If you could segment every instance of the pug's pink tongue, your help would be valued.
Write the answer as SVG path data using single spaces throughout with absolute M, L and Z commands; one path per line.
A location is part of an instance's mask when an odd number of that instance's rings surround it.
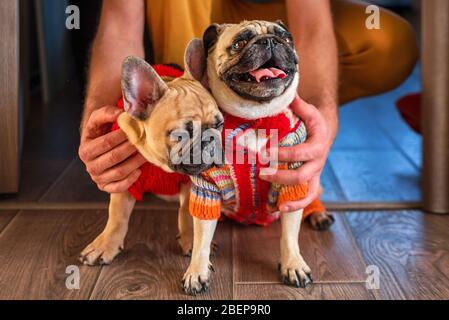
M 258 82 L 260 82 L 262 78 L 267 77 L 265 78 L 271 79 L 278 78 L 282 79 L 286 77 L 286 73 L 283 71 L 279 69 L 275 68 L 262 68 L 264 69 L 260 69 L 249 72 L 256 80 Z

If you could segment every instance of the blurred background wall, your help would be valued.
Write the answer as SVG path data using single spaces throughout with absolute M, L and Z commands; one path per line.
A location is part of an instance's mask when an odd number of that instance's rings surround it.
M 24 2 L 29 2 L 29 5 L 23 6 L 23 10 L 28 11 L 29 21 L 28 27 L 30 30 L 27 41 L 31 44 L 31 75 L 33 83 L 32 90 L 36 84 L 40 84 L 44 101 L 49 102 L 59 92 L 74 79 L 79 82 L 81 88 L 84 88 L 90 47 L 96 31 L 101 9 L 102 0 L 20 0 Z M 80 29 L 67 30 L 64 25 L 67 17 L 66 7 L 70 5 L 76 5 L 80 10 Z M 419 2 L 415 0 L 368 0 L 368 2 L 396 9 L 407 8 Z M 151 61 L 151 47 L 149 37 L 144 38 L 148 41 L 145 45 L 147 50 L 147 59 Z M 39 79 L 35 78 L 38 71 Z
M 66 86 L 70 84 L 74 79 L 84 85 L 85 72 L 89 48 L 95 33 L 101 5 L 101 0 L 34 0 L 35 21 L 36 25 L 37 33 L 39 57 L 41 86 L 44 102 L 48 103 Z M 81 28 L 68 30 L 65 26 L 67 17 L 66 8 L 70 5 L 76 5 L 80 10 L 80 24 Z

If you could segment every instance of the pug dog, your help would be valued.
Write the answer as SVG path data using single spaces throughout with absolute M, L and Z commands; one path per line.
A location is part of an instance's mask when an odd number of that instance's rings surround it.
M 150 65 L 140 58 L 129 57 L 123 62 L 122 73 L 122 89 L 125 111 L 118 119 L 119 126 L 126 134 L 129 140 L 148 161 L 168 172 L 176 172 L 188 175 L 195 175 L 211 167 L 214 163 L 192 162 L 182 161 L 174 162 L 173 150 L 179 146 L 179 141 L 173 138 L 171 133 L 176 131 L 187 132 L 189 136 L 186 153 L 191 156 L 194 151 L 193 144 L 193 122 L 200 124 L 201 131 L 215 132 L 219 137 L 223 121 L 223 117 L 214 99 L 203 86 L 206 76 L 206 66 L 205 51 L 201 39 L 194 39 L 189 44 L 185 53 L 185 61 L 186 71 L 183 76 L 167 83 L 162 80 Z M 128 230 L 129 219 L 136 201 L 129 192 L 110 194 L 109 215 L 106 226 L 102 233 L 81 252 L 80 261 L 87 265 L 104 264 L 109 264 L 124 247 L 124 240 Z M 193 236 L 192 219 L 189 214 L 188 205 L 190 189 L 190 184 L 182 184 L 179 196 L 180 205 L 178 218 L 179 234 L 179 242 L 184 253 L 188 253 L 192 247 Z M 208 142 L 201 142 L 201 151 L 214 154 L 221 145 Z
M 248 128 L 270 128 L 274 126 L 284 133 L 284 138 L 280 140 L 280 146 L 289 146 L 303 142 L 306 135 L 304 124 L 291 111 L 289 106 L 296 97 L 299 79 L 298 59 L 290 32 L 282 22 L 252 21 L 245 21 L 239 24 L 213 24 L 204 32 L 203 39 L 207 61 L 208 85 L 225 118 L 223 146 L 237 136 L 244 134 Z M 245 224 L 253 223 L 267 225 L 280 217 L 282 231 L 280 243 L 280 271 L 282 282 L 297 287 L 304 287 L 313 281 L 310 268 L 301 255 L 298 243 L 298 238 L 304 210 L 300 210 L 279 214 L 279 199 L 295 200 L 307 194 L 307 186 L 286 186 L 272 185 L 268 187 L 258 180 L 258 165 L 239 166 L 226 162 L 221 169 L 211 168 L 192 178 L 192 186 L 190 202 L 190 212 L 193 216 L 194 234 L 193 249 L 191 262 L 183 278 L 183 290 L 193 295 L 206 291 L 210 282 L 210 246 L 221 211 L 230 218 Z M 273 212 L 267 212 L 260 208 L 261 202 L 265 205 L 271 203 Z M 302 164 L 284 164 L 284 168 L 295 169 Z M 252 149 L 248 146 L 241 153 L 246 154 Z M 269 194 L 262 194 L 260 190 Z

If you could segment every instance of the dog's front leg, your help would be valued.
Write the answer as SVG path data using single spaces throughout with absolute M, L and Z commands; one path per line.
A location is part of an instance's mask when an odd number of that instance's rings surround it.
M 121 193 L 111 194 L 110 199 L 108 220 L 105 228 L 101 234 L 83 250 L 80 256 L 80 261 L 87 265 L 104 264 L 110 264 L 117 254 L 123 250 L 124 242 L 128 229 L 128 225 L 130 216 L 135 204 L 135 199 L 127 192 Z
M 193 219 L 189 211 L 190 184 L 186 184 L 181 186 L 180 195 L 180 204 L 178 218 L 178 228 L 179 232 L 177 236 L 178 242 L 180 244 L 182 251 L 185 256 L 191 256 L 193 243 Z
M 195 295 L 208 290 L 209 284 L 210 271 L 212 268 L 210 261 L 210 250 L 213 237 L 217 224 L 217 220 L 201 220 L 197 218 L 193 218 L 194 232 L 193 248 L 191 262 L 183 278 L 183 288 L 186 293 L 191 295 Z
M 285 284 L 292 285 L 298 287 L 306 287 L 309 282 L 312 282 L 311 270 L 304 260 L 300 253 L 298 239 L 302 217 L 303 210 L 286 213 L 281 213 L 281 219 L 282 231 L 280 245 L 281 258 L 280 269 L 282 279 Z

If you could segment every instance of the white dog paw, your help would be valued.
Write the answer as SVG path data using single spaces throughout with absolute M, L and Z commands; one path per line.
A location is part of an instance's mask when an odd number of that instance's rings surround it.
M 92 266 L 95 265 L 106 265 L 110 264 L 115 257 L 123 250 L 123 242 L 117 239 L 106 234 L 100 234 L 97 238 L 84 249 L 80 255 L 79 259 L 83 264 Z
M 182 280 L 182 288 L 185 293 L 194 296 L 205 292 L 209 289 L 210 283 L 210 271 L 214 269 L 210 263 L 206 267 L 200 268 L 195 267 L 191 265 L 186 272 Z
M 311 270 L 305 262 L 301 256 L 289 259 L 285 262 L 279 265 L 281 276 L 282 282 L 287 285 L 304 288 L 310 283 L 313 283 L 313 279 L 312 277 Z

